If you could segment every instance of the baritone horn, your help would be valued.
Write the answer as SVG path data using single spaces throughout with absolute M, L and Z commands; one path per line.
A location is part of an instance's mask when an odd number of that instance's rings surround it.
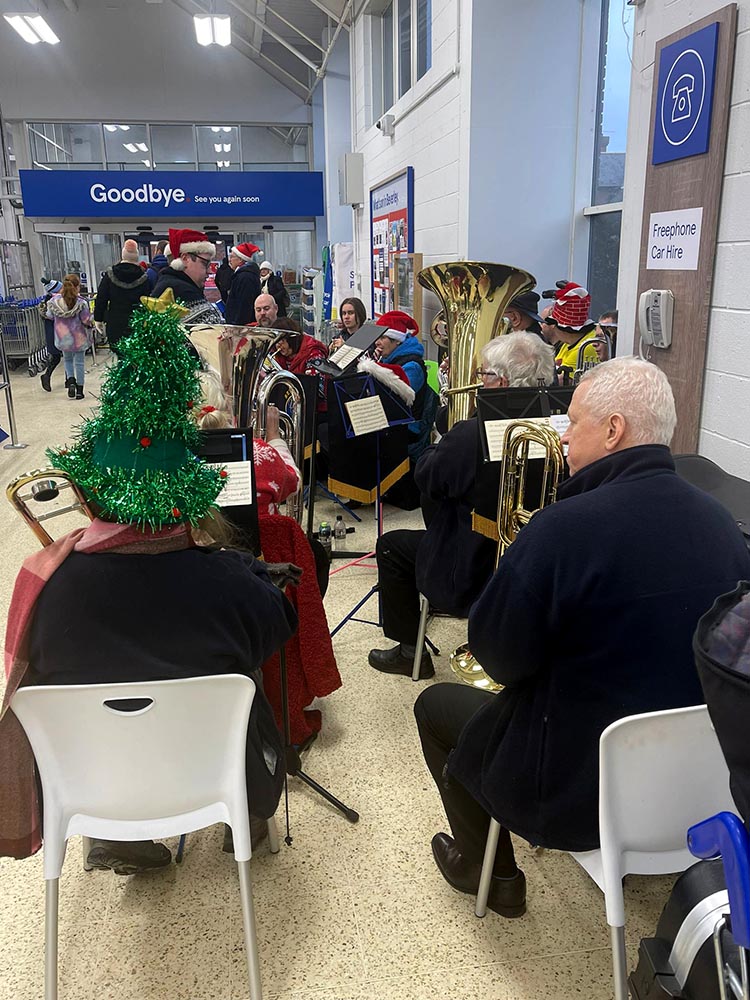
M 503 316 L 511 301 L 518 295 L 533 288 L 537 282 L 534 276 L 519 268 L 503 264 L 467 261 L 436 264 L 421 270 L 417 277 L 422 286 L 432 291 L 440 301 L 444 316 L 445 328 L 439 325 L 433 338 L 439 347 L 447 348 L 450 368 L 448 395 L 448 428 L 470 415 L 473 391 L 480 386 L 476 381 L 481 349 L 491 340 L 505 331 Z
M 56 517 L 78 511 L 92 521 L 95 516 L 90 508 L 83 492 L 67 473 L 53 468 L 23 474 L 12 481 L 6 488 L 6 497 L 18 512 L 24 521 L 44 547 L 52 544 L 54 540 L 42 523 Z M 68 491 L 73 495 L 69 501 L 64 500 L 63 506 L 53 507 L 43 513 L 35 513 L 31 506 L 33 502 L 50 502 Z
M 497 522 L 499 539 L 495 566 L 521 530 L 539 510 L 555 501 L 558 486 L 564 471 L 564 459 L 560 438 L 556 431 L 548 425 L 520 419 L 508 425 L 503 440 L 503 453 L 498 503 Z M 490 677 L 471 653 L 468 644 L 462 644 L 450 656 L 450 667 L 459 680 L 480 689 L 493 692 L 500 691 L 503 687 Z M 527 496 L 527 477 L 530 460 L 543 460 L 542 478 L 535 506 L 530 508 Z

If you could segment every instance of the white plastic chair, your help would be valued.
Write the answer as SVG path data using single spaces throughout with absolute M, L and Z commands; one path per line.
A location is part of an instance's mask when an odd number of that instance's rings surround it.
M 18 689 L 10 704 L 27 734 L 35 755 L 43 790 L 43 863 L 46 893 L 45 914 L 45 1000 L 57 1000 L 58 901 L 59 881 L 68 838 L 75 835 L 119 841 L 161 839 L 222 822 L 231 825 L 239 874 L 250 995 L 253 1000 L 261 1000 L 262 994 L 249 865 L 251 850 L 245 759 L 247 725 L 256 687 L 251 679 L 239 674 L 141 683 L 32 687 Z M 125 699 L 145 699 L 147 703 L 133 712 L 113 707 Z
M 624 901 L 622 881 L 626 874 L 663 874 L 681 872 L 696 862 L 687 848 L 687 829 L 707 816 L 734 807 L 729 789 L 729 774 L 705 705 L 625 717 L 610 725 L 600 736 L 600 778 L 599 801 L 600 850 L 571 854 L 604 892 L 607 923 L 610 927 L 616 1000 L 628 1000 Z M 492 819 L 487 843 L 475 911 L 478 917 L 485 915 L 500 825 Z

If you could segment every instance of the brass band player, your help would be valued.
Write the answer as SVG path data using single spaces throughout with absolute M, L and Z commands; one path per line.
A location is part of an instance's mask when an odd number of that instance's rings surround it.
M 535 844 L 572 852 L 598 848 L 598 747 L 600 734 L 612 721 L 633 714 L 699 704 L 703 701 L 690 644 L 697 621 L 717 597 L 748 577 L 750 557 L 733 517 L 711 497 L 678 478 L 668 446 L 676 423 L 673 395 L 664 373 L 647 362 L 625 357 L 600 364 L 584 374 L 569 406 L 570 427 L 564 435 L 572 477 L 557 489 L 557 502 L 537 513 L 509 547 L 469 617 L 469 646 L 487 673 L 506 688 L 496 695 L 453 684 L 434 685 L 422 693 L 414 708 L 425 758 L 442 798 L 453 836 L 441 832 L 431 840 L 434 857 L 443 877 L 459 891 L 475 894 L 491 815 L 502 825 L 488 905 L 498 914 L 517 917 L 526 911 L 526 881 L 515 860 L 510 831 Z

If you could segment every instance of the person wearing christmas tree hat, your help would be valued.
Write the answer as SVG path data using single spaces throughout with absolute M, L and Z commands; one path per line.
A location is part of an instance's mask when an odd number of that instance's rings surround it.
M 90 525 L 67 534 L 25 561 L 17 579 L 9 613 L 5 654 L 7 685 L 0 724 L 0 856 L 27 857 L 40 848 L 41 836 L 33 756 L 22 729 L 7 708 L 14 691 L 22 684 L 118 683 L 231 673 L 251 674 L 292 636 L 297 624 L 294 610 L 258 560 L 244 551 L 197 547 L 191 532 L 213 515 L 227 472 L 207 466 L 196 454 L 201 436 L 189 414 L 201 398 L 197 369 L 179 325 L 181 310 L 169 292 L 163 300 L 148 299 L 133 315 L 130 335 L 122 343 L 119 363 L 105 375 L 99 411 L 82 425 L 73 444 L 47 453 L 53 464 L 70 475 L 83 490 L 97 515 Z M 255 697 L 248 731 L 246 760 L 251 814 L 265 819 L 274 814 L 283 783 L 283 749 L 268 703 L 259 687 Z M 121 844 L 96 840 L 88 858 L 90 865 L 128 874 L 164 867 L 172 858 L 166 846 L 149 842 Z

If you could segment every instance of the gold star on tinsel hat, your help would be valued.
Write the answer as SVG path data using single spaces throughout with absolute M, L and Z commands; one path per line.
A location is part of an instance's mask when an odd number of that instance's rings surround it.
M 155 298 L 147 296 L 141 296 L 140 301 L 143 306 L 149 311 L 157 313 L 163 313 L 169 310 L 174 310 L 174 314 L 177 319 L 181 319 L 191 310 L 175 302 L 173 288 L 167 288 L 160 296 Z

